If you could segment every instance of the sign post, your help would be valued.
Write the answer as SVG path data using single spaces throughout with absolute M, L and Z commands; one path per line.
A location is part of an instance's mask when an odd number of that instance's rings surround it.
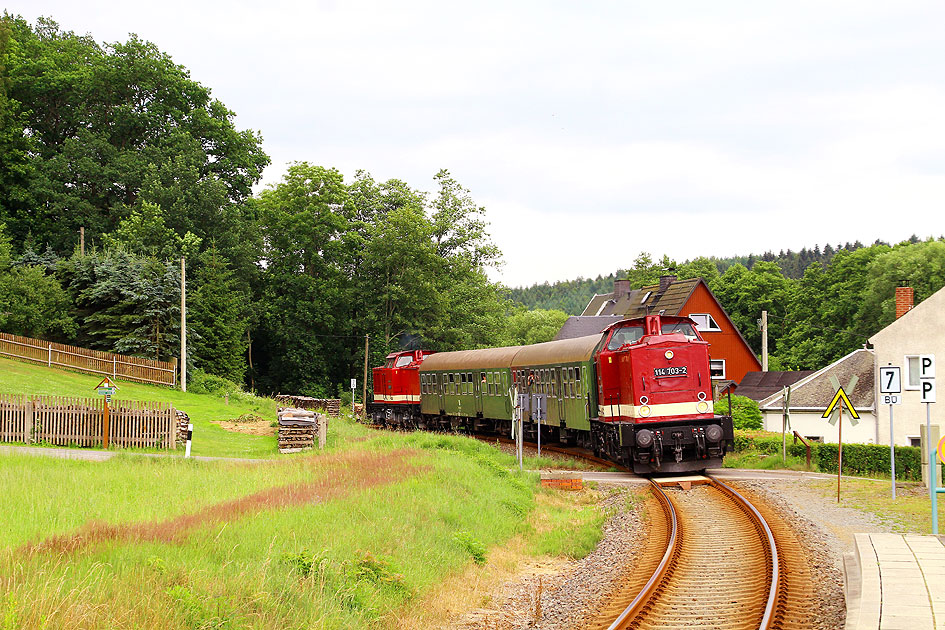
M 858 420 L 859 416 L 846 393 L 842 387 L 837 387 L 837 391 L 829 405 L 827 407 L 822 417 L 828 419 L 836 408 L 839 416 L 838 431 L 838 475 L 837 498 L 838 504 L 840 501 L 840 487 L 842 472 L 842 408 L 845 404 L 854 420 Z M 853 380 L 850 387 L 851 392 L 857 381 Z
M 109 426 L 110 422 L 109 413 L 109 405 L 112 396 L 119 388 L 110 381 L 106 376 L 96 387 L 98 394 L 104 396 L 103 423 L 103 448 L 107 450 L 109 441 Z
M 890 365 L 885 367 L 881 367 L 879 372 L 880 384 L 880 393 L 883 394 L 883 403 L 889 405 L 890 445 L 890 455 L 892 499 L 896 500 L 896 482 L 894 440 L 893 406 L 901 403 L 901 372 L 899 367 Z
M 919 356 L 920 398 L 921 402 L 926 404 L 927 415 L 926 429 L 927 445 L 931 435 L 930 430 L 930 405 L 936 401 L 935 375 L 935 364 L 934 355 L 929 354 Z M 929 456 L 929 467 L 928 471 L 930 480 L 934 477 L 937 467 L 934 456 Z M 935 503 L 936 498 L 931 480 L 929 484 L 930 498 Z M 937 520 L 937 512 L 934 516 L 933 520 Z
M 357 379 L 352 377 L 351 381 L 352 401 L 352 415 L 356 417 L 355 410 L 355 395 L 357 383 Z
M 931 496 L 932 520 L 932 534 L 938 536 L 938 518 L 937 495 L 941 493 L 945 493 L 945 488 L 937 488 L 937 480 L 936 475 L 929 474 L 929 483 Z M 938 443 L 937 449 L 930 450 L 929 454 L 933 462 L 936 454 L 940 462 L 945 463 L 945 436 Z

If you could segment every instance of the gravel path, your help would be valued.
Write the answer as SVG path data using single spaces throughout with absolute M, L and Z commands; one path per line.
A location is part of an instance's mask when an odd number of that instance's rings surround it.
M 519 580 L 506 584 L 492 599 L 493 607 L 470 612 L 451 628 L 456 629 L 517 629 L 572 630 L 590 625 L 614 584 L 630 571 L 640 553 L 641 540 L 645 540 L 646 523 L 639 510 L 642 500 L 629 507 L 628 497 L 642 495 L 647 489 L 600 484 L 599 488 L 605 496 L 603 504 L 618 511 L 605 525 L 604 537 L 595 552 L 581 560 L 568 563 L 562 571 L 550 574 L 521 576 Z M 893 526 L 868 513 L 838 505 L 812 485 L 819 480 L 780 480 L 731 482 L 732 486 L 762 499 L 791 525 L 804 546 L 812 574 L 818 577 L 812 609 L 818 611 L 811 626 L 824 630 L 842 630 L 845 618 L 845 605 L 843 597 L 842 554 L 853 550 L 853 534 L 859 532 L 893 532 Z

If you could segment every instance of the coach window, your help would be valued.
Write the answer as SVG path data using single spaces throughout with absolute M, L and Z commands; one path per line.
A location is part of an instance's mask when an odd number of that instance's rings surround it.
M 576 394 L 579 399 L 582 395 L 582 387 L 581 372 L 581 368 L 579 367 L 575 369 L 576 375 Z
M 710 360 L 710 375 L 712 379 L 724 379 L 726 372 L 725 364 L 725 360 Z
M 475 382 L 473 378 L 473 373 L 467 373 L 467 394 L 472 395 L 475 393 L 474 384 Z

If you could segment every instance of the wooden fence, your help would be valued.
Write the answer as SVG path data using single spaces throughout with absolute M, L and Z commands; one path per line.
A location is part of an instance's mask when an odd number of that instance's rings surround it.
M 0 355 L 52 366 L 63 367 L 89 373 L 105 375 L 117 379 L 141 382 L 150 384 L 176 386 L 177 366 L 176 357 L 169 362 L 151 360 L 100 351 L 92 350 L 4 333 L 0 333 Z
M 0 394 L 0 442 L 46 443 L 63 446 L 101 446 L 103 442 L 104 412 L 104 398 L 91 399 L 50 396 L 33 396 Z M 122 447 L 161 448 L 172 449 L 176 447 L 177 414 L 171 404 L 162 402 L 113 400 L 109 407 L 109 445 Z

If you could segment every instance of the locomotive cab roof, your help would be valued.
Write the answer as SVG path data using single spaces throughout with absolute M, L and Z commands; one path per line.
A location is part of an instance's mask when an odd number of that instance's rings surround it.
M 627 345 L 658 343 L 668 341 L 667 336 L 677 337 L 682 336 L 689 342 L 706 343 L 698 332 L 695 322 L 690 318 L 683 316 L 667 316 L 656 314 L 627 319 L 616 322 L 604 329 L 603 333 L 605 338 L 609 337 L 612 331 L 616 331 L 607 347 L 611 351 Z M 623 339 L 617 339 L 620 329 L 637 328 L 637 334 L 627 336 Z

